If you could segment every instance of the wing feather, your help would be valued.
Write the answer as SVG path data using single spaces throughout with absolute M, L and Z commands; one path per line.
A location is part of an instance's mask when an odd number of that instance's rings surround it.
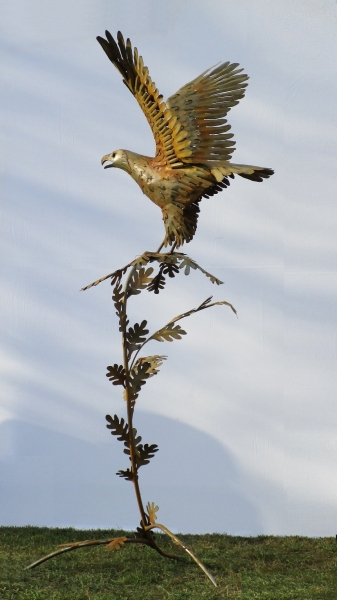
M 207 70 L 191 82 L 182 87 L 178 92 L 169 98 L 166 103 L 173 116 L 177 118 L 178 123 L 172 131 L 173 141 L 173 147 L 177 157 L 185 163 L 193 163 L 197 162 L 214 166 L 224 161 L 229 161 L 234 150 L 233 134 L 229 133 L 230 127 L 225 117 L 230 109 L 237 104 L 244 95 L 248 77 L 239 67 L 238 63 L 231 63 L 227 62 Z
M 125 84 L 137 100 L 148 121 L 154 136 L 156 144 L 156 162 L 159 164 L 174 166 L 180 166 L 183 164 L 178 158 L 173 146 L 172 129 L 177 120 L 173 113 L 168 108 L 157 88 L 149 75 L 149 70 L 144 64 L 142 57 L 138 55 L 137 47 L 132 52 L 132 46 L 129 39 L 125 41 L 121 32 L 116 33 L 118 45 L 110 33 L 106 30 L 106 40 L 98 35 L 97 40 L 107 55 L 110 60 L 118 70 L 122 76 Z
M 117 43 L 107 30 L 105 39 L 98 35 L 97 39 L 110 60 L 122 75 L 125 84 L 137 100 L 148 121 L 154 136 L 156 145 L 156 163 L 170 166 L 174 168 L 193 163 L 202 163 L 214 168 L 224 162 L 228 162 L 234 150 L 235 142 L 226 118 L 228 112 L 244 95 L 248 77 L 237 63 L 226 62 L 205 71 L 195 79 L 184 86 L 165 102 L 151 78 L 149 72 L 136 48 L 133 49 L 129 39 L 125 41 L 121 32 L 117 32 Z

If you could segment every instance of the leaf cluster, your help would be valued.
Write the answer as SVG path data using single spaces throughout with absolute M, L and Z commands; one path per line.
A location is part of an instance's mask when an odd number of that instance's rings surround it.
M 218 285 L 224 283 L 204 269 L 193 260 L 183 253 L 176 252 L 162 253 L 156 253 L 146 252 L 127 265 L 99 279 L 81 289 L 86 290 L 98 284 L 107 279 L 111 278 L 111 284 L 119 287 L 122 278 L 130 267 L 134 268 L 134 272 L 128 286 L 127 297 L 138 294 L 145 288 L 158 294 L 160 290 L 164 288 L 166 281 L 165 274 L 172 278 L 178 274 L 180 270 L 184 269 L 185 276 L 189 274 L 191 270 L 199 270 L 214 283 Z M 158 262 L 160 265 L 158 274 L 152 278 L 153 268 L 145 269 L 146 265 L 153 262 Z
M 125 400 L 129 399 L 133 408 L 142 386 L 145 384 L 147 379 L 154 376 L 159 372 L 159 368 L 166 359 L 166 356 L 160 355 L 151 356 L 138 358 L 134 365 L 131 369 L 129 375 L 129 384 L 127 389 L 126 372 L 123 366 L 115 364 L 112 366 L 108 366 L 106 375 L 113 385 L 121 385 L 124 389 L 124 398 Z
M 150 445 L 141 443 L 142 437 L 137 435 L 137 430 L 133 427 L 133 442 L 135 453 L 136 463 L 137 469 L 144 465 L 149 464 L 150 460 L 159 449 L 157 444 Z M 130 457 L 130 444 L 129 440 L 124 442 L 125 450 L 124 448 L 124 453 Z
M 198 265 L 198 264 L 183 253 L 154 254 L 148 253 L 144 253 L 150 262 L 156 261 L 160 263 L 160 267 L 158 273 L 147 287 L 148 291 L 158 294 L 164 287 L 166 283 L 165 274 L 172 278 L 184 268 L 185 275 L 189 275 L 191 269 L 195 270 L 199 270 L 203 273 L 210 279 L 212 283 L 216 283 L 218 285 L 224 283 Z
M 167 357 L 158 355 L 139 358 L 135 363 L 130 372 L 129 385 L 129 399 L 133 406 L 138 396 L 142 386 L 145 384 L 147 379 L 154 376 L 159 372 L 159 368 Z M 126 393 L 125 390 L 124 395 L 125 400 Z
M 157 444 L 153 444 L 151 445 L 142 443 L 142 437 L 138 435 L 136 429 L 132 427 L 132 442 L 134 450 L 137 471 L 142 466 L 148 464 L 155 454 L 159 449 Z M 130 432 L 129 427 L 123 418 L 119 419 L 117 415 L 112 416 L 106 414 L 106 419 L 109 423 L 105 426 L 111 430 L 111 434 L 117 436 L 118 441 L 123 441 L 125 446 L 124 453 L 130 457 Z M 117 471 L 117 475 L 128 480 L 134 480 L 135 474 L 129 469 Z

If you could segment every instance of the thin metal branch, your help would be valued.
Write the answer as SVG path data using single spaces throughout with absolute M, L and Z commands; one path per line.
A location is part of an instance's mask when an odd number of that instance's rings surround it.
M 185 544 L 167 528 L 161 524 L 156 523 L 147 526 L 145 530 L 150 530 L 155 528 L 159 528 L 169 536 L 174 542 L 182 547 L 191 557 L 211 581 L 216 588 L 218 584 L 213 576 L 203 564 Z
M 106 545 L 113 541 L 115 538 L 100 540 L 87 540 L 82 542 L 71 544 L 67 546 L 53 552 L 43 557 L 23 569 L 26 570 L 31 569 L 54 557 L 66 552 L 90 546 Z M 151 546 L 151 542 L 145 539 L 135 538 L 129 538 L 125 540 L 124 539 L 124 543 L 141 543 L 146 545 Z
M 123 358 L 125 373 L 125 391 L 127 406 L 129 437 L 129 445 L 131 464 L 131 470 L 133 474 L 133 482 L 143 527 L 147 524 L 147 520 L 139 488 L 135 449 L 133 427 L 133 408 L 131 404 L 130 393 L 130 374 L 127 351 L 126 329 L 127 315 L 126 308 L 127 310 L 127 296 L 128 288 L 135 270 L 137 269 L 135 265 L 131 270 L 126 280 L 124 288 L 123 315 L 122 321 L 124 324 L 122 334 L 123 354 Z

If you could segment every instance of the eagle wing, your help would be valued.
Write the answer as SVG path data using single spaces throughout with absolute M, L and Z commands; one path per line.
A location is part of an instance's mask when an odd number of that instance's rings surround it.
M 202 163 L 214 168 L 224 162 L 228 162 L 234 150 L 233 134 L 227 132 L 231 129 L 225 117 L 227 113 L 244 95 L 248 76 L 242 73 L 243 69 L 239 69 L 237 63 L 232 64 L 228 62 L 207 70 L 194 80 L 184 86 L 165 102 L 151 78 L 149 72 L 136 48 L 133 49 L 129 38 L 125 42 L 121 32 L 117 32 L 117 43 L 107 30 L 105 39 L 98 35 L 97 39 L 110 60 L 122 75 L 125 84 L 137 100 L 148 121 L 154 136 L 156 145 L 156 164 L 173 168 L 192 163 Z
M 124 83 L 137 100 L 146 117 L 154 136 L 156 145 L 156 163 L 173 167 L 182 166 L 182 162 L 177 157 L 176 151 L 173 147 L 174 138 L 173 133 L 174 127 L 178 121 L 178 117 L 173 116 L 149 75 L 149 70 L 144 64 L 142 57 L 138 53 L 137 48 L 133 49 L 129 38 L 125 42 L 121 31 L 117 33 L 117 43 L 108 31 L 105 31 L 107 40 L 98 35 L 97 40 L 110 60 L 122 75 Z M 182 145 L 175 141 L 176 148 L 182 150 Z
M 227 112 L 243 98 L 247 84 L 248 76 L 238 68 L 239 64 L 226 62 L 203 72 L 200 76 L 184 86 L 175 94 L 168 99 L 166 104 L 173 116 L 177 118 L 177 124 L 173 130 L 173 148 L 177 158 L 186 163 L 200 163 L 215 167 L 224 161 L 229 161 L 234 150 L 233 134 L 229 133 L 230 127 L 225 118 Z

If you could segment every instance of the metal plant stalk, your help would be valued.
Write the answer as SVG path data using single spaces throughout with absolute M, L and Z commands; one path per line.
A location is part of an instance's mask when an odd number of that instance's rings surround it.
M 201 200 L 214 195 L 227 188 L 236 175 L 255 182 L 262 182 L 275 172 L 269 168 L 234 163 L 230 161 L 235 143 L 226 119 L 227 112 L 243 98 L 248 78 L 236 64 L 223 63 L 204 72 L 164 102 L 136 48 L 118 32 L 117 43 L 107 30 L 105 39 L 99 36 L 97 39 L 109 59 L 123 77 L 123 82 L 138 102 L 151 128 L 156 144 L 156 155 L 152 158 L 124 150 L 117 150 L 104 156 L 101 161 L 105 168 L 119 168 L 128 173 L 140 187 L 144 195 L 161 209 L 165 230 L 165 238 L 156 252 L 146 252 L 125 266 L 83 288 L 84 291 L 110 278 L 113 289 L 113 300 L 121 334 L 123 354 L 121 364 L 116 363 L 108 367 L 107 376 L 113 385 L 122 387 L 126 406 L 126 416 L 122 417 L 106 415 L 107 427 L 124 445 L 124 451 L 130 462 L 116 474 L 133 484 L 140 515 L 140 525 L 134 535 L 64 544 L 56 551 L 26 567 L 32 568 L 62 553 L 90 546 L 105 545 L 107 550 L 117 549 L 126 544 L 143 544 L 155 550 L 164 557 L 181 559 L 179 555 L 161 550 L 152 531 L 158 529 L 165 533 L 193 559 L 213 583 L 217 585 L 213 576 L 187 546 L 164 525 L 157 522 L 158 505 L 151 501 L 144 506 L 139 483 L 139 469 L 148 464 L 158 450 L 157 444 L 144 443 L 132 423 L 137 399 L 148 379 L 156 375 L 167 357 L 161 354 L 147 355 L 145 347 L 150 341 L 169 342 L 180 339 L 187 333 L 178 322 L 196 313 L 217 305 L 226 305 L 236 312 L 233 306 L 227 301 L 212 302 L 212 297 L 208 297 L 200 305 L 173 318 L 157 331 L 150 333 L 146 319 L 130 325 L 127 309 L 129 300 L 145 290 L 158 295 L 164 288 L 167 276 L 173 278 L 183 271 L 186 276 L 193 270 L 200 270 L 214 285 L 223 283 L 178 249 L 184 244 L 191 241 L 196 232 Z M 169 245 L 170 252 L 161 251 Z
M 122 364 L 115 364 L 107 367 L 107 376 L 114 386 L 121 386 L 126 404 L 126 418 L 106 415 L 107 427 L 124 445 L 124 453 L 130 458 L 128 467 L 118 471 L 117 475 L 133 484 L 140 515 L 140 525 L 134 535 L 100 540 L 93 540 L 64 544 L 59 549 L 29 565 L 27 569 L 32 568 L 62 553 L 90 546 L 105 545 L 107 550 L 118 549 L 124 544 L 131 543 L 143 544 L 152 548 L 164 557 L 180 559 L 179 555 L 168 553 L 161 549 L 151 531 L 156 528 L 164 532 L 193 559 L 216 586 L 214 577 L 188 547 L 164 525 L 157 522 L 158 507 L 153 501 L 144 506 L 139 483 L 139 469 L 148 464 L 158 450 L 157 444 L 142 443 L 142 439 L 133 425 L 133 419 L 137 398 L 148 379 L 156 375 L 167 356 L 157 354 L 148 356 L 143 354 L 145 345 L 152 340 L 160 342 L 178 340 L 187 333 L 177 322 L 193 314 L 217 305 L 227 305 L 236 313 L 234 307 L 227 301 L 211 302 L 212 297 L 207 298 L 200 305 L 173 318 L 160 329 L 150 334 L 146 320 L 130 325 L 127 312 L 128 302 L 131 297 L 139 294 L 144 290 L 158 294 L 164 288 L 167 275 L 172 278 L 183 271 L 187 276 L 191 270 L 200 270 L 214 284 L 221 285 L 221 281 L 201 267 L 186 255 L 180 252 L 174 252 L 174 246 L 169 253 L 153 252 L 146 252 L 127 265 L 85 287 L 83 291 L 97 285 L 105 280 L 110 279 L 113 286 L 112 298 L 118 319 L 122 339 L 123 359 Z M 158 272 L 154 275 L 152 264 L 157 264 Z

